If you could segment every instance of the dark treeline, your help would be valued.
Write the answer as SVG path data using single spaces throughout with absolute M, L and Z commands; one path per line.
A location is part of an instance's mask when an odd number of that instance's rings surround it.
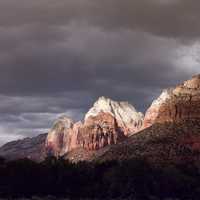
M 147 199 L 150 197 L 156 197 L 162 199 L 166 197 L 185 199 L 199 199 L 200 193 L 200 175 L 199 170 L 192 165 L 182 166 L 170 166 L 163 168 L 154 168 L 146 162 L 142 160 L 129 160 L 121 162 L 113 161 L 102 163 L 91 163 L 81 162 L 77 164 L 73 164 L 65 160 L 51 157 L 39 164 L 27 159 L 7 162 L 3 159 L 0 159 L 0 197 L 20 197 L 41 196 L 45 196 L 50 195 L 58 197 L 69 197 L 70 199 L 89 198 L 97 198 L 101 199 L 110 198 L 123 198 L 132 197 L 140 199 Z

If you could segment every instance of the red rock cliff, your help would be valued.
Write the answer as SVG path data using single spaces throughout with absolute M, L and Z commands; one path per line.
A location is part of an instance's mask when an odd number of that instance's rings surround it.
M 182 84 L 173 89 L 165 90 L 158 99 L 154 101 L 149 109 L 147 110 L 144 121 L 144 128 L 148 127 L 155 123 L 172 122 L 179 122 L 183 120 L 193 120 L 200 119 L 200 75 L 196 75 L 198 76 L 194 76 L 191 80 L 186 81 Z
M 79 122 L 74 124 L 72 120 L 66 117 L 61 118 L 55 123 L 53 127 L 50 131 L 47 138 L 46 143 L 46 148 L 47 152 L 52 154 L 56 156 L 60 156 L 74 149 L 82 147 L 87 150 L 97 150 L 104 147 L 108 145 L 115 144 L 141 129 L 143 121 L 143 117 L 142 113 L 138 113 L 133 106 L 126 102 L 116 102 L 102 96 L 94 105 L 89 111 L 86 115 L 83 123 Z

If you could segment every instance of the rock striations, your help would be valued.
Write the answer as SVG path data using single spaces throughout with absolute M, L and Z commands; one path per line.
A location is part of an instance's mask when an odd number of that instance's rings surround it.
M 98 116 L 98 114 L 102 112 L 104 113 L 108 113 L 113 116 L 116 120 L 118 125 L 123 131 L 125 135 L 129 136 L 134 133 L 139 131 L 138 130 L 142 127 L 143 121 L 143 115 L 141 112 L 137 112 L 135 108 L 130 104 L 127 102 L 117 102 L 105 97 L 100 97 L 99 99 L 89 111 L 86 115 L 85 118 L 85 120 L 86 122 L 88 118 L 92 116 Z
M 136 111 L 134 107 L 127 102 L 117 102 L 107 98 L 101 97 L 96 101 L 94 105 L 85 116 L 84 122 L 73 123 L 69 118 L 65 117 L 60 118 L 54 125 L 50 131 L 47 138 L 46 142 L 46 146 L 47 152 L 56 156 L 61 156 L 74 149 L 79 148 L 83 148 L 87 150 L 97 150 L 104 147 L 108 145 L 115 144 L 123 140 L 127 137 L 131 135 L 140 130 L 143 124 L 143 114 Z
M 196 75 L 198 76 L 194 76 L 191 80 L 186 81 L 182 84 L 177 86 L 176 88 L 165 90 L 158 99 L 153 102 L 151 106 L 148 110 L 145 116 L 144 123 L 144 128 L 146 128 L 156 123 L 171 122 L 179 122 L 185 120 L 195 120 L 200 119 L 200 75 Z
M 151 106 L 147 111 L 144 120 L 144 126 L 142 131 L 130 137 L 125 141 L 106 150 L 103 154 L 97 153 L 98 160 L 126 159 L 130 159 L 135 157 L 144 158 L 157 164 L 174 163 L 196 163 L 199 167 L 200 161 L 200 75 L 196 75 L 190 80 L 186 81 L 174 88 L 163 91 L 159 98 L 153 102 Z

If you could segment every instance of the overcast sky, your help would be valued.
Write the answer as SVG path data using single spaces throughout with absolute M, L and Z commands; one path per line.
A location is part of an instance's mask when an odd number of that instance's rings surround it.
M 200 72 L 200 11 L 200 1 L 196 0 L 61 0 L 0 0 L 0 144 L 19 138 L 34 136 L 48 130 L 56 118 L 65 113 L 75 120 L 79 120 L 98 97 L 103 95 L 118 100 L 126 100 L 133 104 L 137 110 L 144 112 L 154 98 L 165 88 L 170 87 Z

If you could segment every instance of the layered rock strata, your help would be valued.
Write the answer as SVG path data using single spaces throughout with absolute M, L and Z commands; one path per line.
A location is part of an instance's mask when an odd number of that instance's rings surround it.
M 182 84 L 174 88 L 163 91 L 163 92 L 158 99 L 153 102 L 151 106 L 146 113 L 144 121 L 144 128 L 146 128 L 150 126 L 155 123 L 172 122 L 179 122 L 183 120 L 196 120 L 200 119 L 200 75 L 196 75 L 198 76 L 194 76 L 191 80 L 186 81 Z
M 46 142 L 46 148 L 48 154 L 52 154 L 56 156 L 61 156 L 70 151 L 77 148 L 83 148 L 87 150 L 97 150 L 106 146 L 109 145 L 115 144 L 123 140 L 127 137 L 131 135 L 140 130 L 143 124 L 143 114 L 137 112 L 133 106 L 126 102 L 117 102 L 107 98 L 101 96 L 98 100 L 85 116 L 84 123 L 80 122 L 74 123 L 70 118 L 64 117 L 58 119 L 49 133 Z

